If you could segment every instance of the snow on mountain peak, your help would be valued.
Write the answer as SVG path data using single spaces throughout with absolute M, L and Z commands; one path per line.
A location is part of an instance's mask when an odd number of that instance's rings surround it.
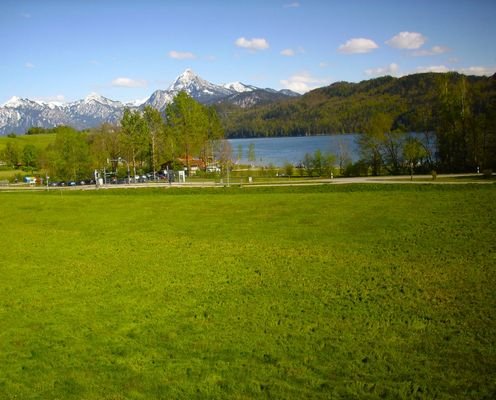
M 121 107 L 122 103 L 118 101 L 111 100 L 105 97 L 93 92 L 86 96 L 84 100 L 75 103 L 91 105 L 90 104 L 98 103 L 105 106 L 116 107 Z
M 232 94 L 232 90 L 226 88 L 222 86 L 214 84 L 203 79 L 197 75 L 189 68 L 176 78 L 166 91 L 173 93 L 184 91 L 194 98 L 200 101 L 214 98 L 218 98 Z
M 200 86 L 203 84 L 203 80 L 195 74 L 192 70 L 188 68 L 180 75 L 173 82 L 168 89 L 170 91 L 179 91 L 184 90 L 194 85 L 196 86 Z
M 186 79 L 192 79 L 197 76 L 192 69 L 188 68 L 180 75 L 180 77 L 184 77 Z
M 18 107 L 24 104 L 25 103 L 25 99 L 23 99 L 17 96 L 13 96 L 6 102 L 1 106 L 6 107 L 8 107 L 13 108 Z
M 147 104 L 159 110 L 164 110 L 167 104 L 169 104 L 180 91 L 184 91 L 195 100 L 203 104 L 214 104 L 225 101 L 244 107 L 249 107 L 261 101 L 270 101 L 274 95 L 291 95 L 291 93 L 278 92 L 272 89 L 262 89 L 239 82 L 234 82 L 223 85 L 218 85 L 205 80 L 195 74 L 193 70 L 188 68 L 173 81 L 168 90 L 156 90 L 146 101 L 140 100 L 125 104 L 119 101 L 114 101 L 95 93 L 90 93 L 86 98 L 70 102 L 49 101 L 45 98 L 32 100 L 14 96 L 0 107 L 0 135 L 10 132 L 22 133 L 33 126 L 51 127 L 62 124 L 73 126 L 77 129 L 85 129 L 105 122 L 118 125 L 125 107 L 135 107 L 142 110 Z
M 137 99 L 130 101 L 124 104 L 127 106 L 134 107 L 138 107 L 145 103 L 149 98 L 147 97 L 148 98 L 141 99 Z
M 223 87 L 234 91 L 240 93 L 253 91 L 254 87 L 246 85 L 238 81 L 235 82 L 227 83 L 223 86 Z
M 93 92 L 86 96 L 83 102 L 88 103 L 92 101 L 105 102 L 106 99 L 102 96 L 97 93 Z

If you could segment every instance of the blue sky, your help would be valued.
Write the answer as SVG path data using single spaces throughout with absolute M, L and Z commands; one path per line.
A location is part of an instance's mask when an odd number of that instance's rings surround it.
M 74 101 L 95 92 L 115 100 L 126 101 L 147 98 L 155 89 L 165 89 L 185 68 L 191 68 L 204 79 L 218 84 L 237 81 L 258 86 L 279 89 L 287 88 L 302 92 L 342 80 L 355 82 L 383 75 L 400 76 L 417 72 L 453 70 L 469 74 L 488 75 L 496 73 L 496 0 L 416 0 L 412 1 L 332 0 L 170 1 L 84 0 L 1 0 L 0 5 L 0 36 L 2 40 L 0 62 L 0 105 L 15 96 L 48 101 Z

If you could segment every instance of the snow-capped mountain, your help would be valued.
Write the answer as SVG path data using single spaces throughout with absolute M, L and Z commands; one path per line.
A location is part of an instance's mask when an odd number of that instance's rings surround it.
M 156 90 L 140 107 L 142 108 L 148 105 L 152 107 L 161 111 L 165 109 L 166 105 L 173 101 L 174 94 L 166 90 Z
M 210 104 L 229 103 L 244 108 L 250 107 L 258 104 L 281 100 L 290 97 L 299 96 L 299 94 L 286 89 L 278 91 L 273 89 L 268 88 L 264 89 L 238 82 L 233 82 L 222 85 L 217 85 L 209 82 L 199 77 L 190 69 L 186 69 L 169 87 L 167 90 L 157 90 L 152 95 L 142 106 L 149 105 L 160 110 L 164 110 L 167 104 L 172 101 L 175 95 L 181 91 L 187 92 L 191 97 L 204 104 Z
M 160 110 L 164 110 L 167 104 L 171 102 L 175 96 L 181 91 L 185 91 L 189 95 L 198 101 L 205 104 L 209 104 L 232 95 L 234 91 L 219 85 L 214 84 L 203 79 L 197 75 L 191 70 L 191 69 L 187 69 L 174 80 L 167 90 L 156 90 L 142 106 L 149 105 Z
M 251 92 L 251 91 L 259 89 L 259 88 L 250 85 L 246 85 L 238 81 L 237 82 L 233 82 L 225 84 L 222 86 L 225 88 L 238 93 Z
M 94 93 L 92 93 L 84 99 L 70 103 L 64 106 L 65 111 L 70 117 L 72 122 L 70 125 L 79 129 L 96 126 L 102 123 L 102 121 L 114 124 L 118 123 L 122 116 L 125 106 L 124 104 L 118 101 L 114 101 Z
M 54 126 L 68 123 L 65 113 L 61 108 L 56 105 L 28 99 L 16 97 L 14 96 L 0 108 L 0 134 L 4 134 L 12 132 L 21 133 L 33 126 Z
M 32 126 L 48 128 L 60 125 L 70 125 L 77 129 L 84 129 L 94 127 L 104 123 L 118 124 L 126 107 L 132 109 L 142 109 L 148 104 L 162 112 L 180 91 L 184 91 L 196 100 L 204 104 L 229 103 L 244 107 L 250 107 L 257 104 L 280 100 L 298 94 L 285 90 L 278 91 L 271 89 L 263 89 L 238 82 L 234 82 L 223 85 L 214 84 L 203 79 L 197 75 L 190 69 L 186 69 L 182 74 L 178 76 L 166 90 L 157 90 L 145 101 L 127 104 L 109 99 L 95 93 L 90 94 L 84 99 L 68 103 L 45 102 L 16 97 L 12 98 L 0 107 L 0 135 L 11 133 L 24 133 Z
M 186 69 L 181 75 L 177 77 L 173 83 L 169 86 L 168 91 L 171 92 L 177 92 L 184 91 L 200 102 L 207 101 L 211 101 L 216 97 L 220 98 L 232 94 L 232 91 L 221 86 L 209 82 L 196 75 L 191 69 Z
M 61 125 L 70 125 L 77 129 L 83 129 L 100 125 L 101 123 L 106 122 L 114 124 L 120 121 L 125 106 L 120 102 L 111 100 L 96 94 L 89 94 L 85 99 L 63 104 L 52 102 L 51 103 L 13 97 L 0 108 L 0 134 L 4 134 L 12 132 L 19 133 L 23 133 L 33 126 L 46 128 Z

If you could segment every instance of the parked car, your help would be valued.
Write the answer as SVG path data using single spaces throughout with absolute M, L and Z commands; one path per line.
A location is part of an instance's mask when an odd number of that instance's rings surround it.
M 213 173 L 217 173 L 221 172 L 221 170 L 218 166 L 214 165 L 210 165 L 206 167 L 206 172 Z

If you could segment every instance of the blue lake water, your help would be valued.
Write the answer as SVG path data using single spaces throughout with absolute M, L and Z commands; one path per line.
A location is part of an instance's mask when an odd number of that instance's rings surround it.
M 286 163 L 298 164 L 303 161 L 306 153 L 313 154 L 317 149 L 324 153 L 331 153 L 337 156 L 346 154 L 354 162 L 359 159 L 358 146 L 357 142 L 358 134 L 337 134 L 331 135 L 296 137 L 249 138 L 243 139 L 228 139 L 232 147 L 233 158 L 238 160 L 239 146 L 241 146 L 241 152 L 242 156 L 238 163 L 244 164 L 267 165 L 272 164 L 276 166 L 282 166 Z M 248 151 L 250 144 L 254 144 L 254 149 L 256 162 L 248 162 Z

